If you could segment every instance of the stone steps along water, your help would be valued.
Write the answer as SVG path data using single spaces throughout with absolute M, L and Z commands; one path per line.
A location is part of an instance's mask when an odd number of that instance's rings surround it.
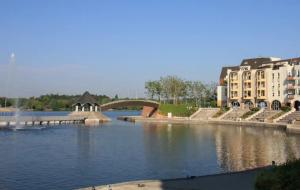
M 258 121 L 262 119 L 266 119 L 270 118 L 275 115 L 279 113 L 281 111 L 273 110 L 266 110 L 256 116 L 249 121 Z
M 279 123 L 289 123 L 295 120 L 300 120 L 300 111 L 295 111 L 291 113 L 283 118 L 279 120 Z
M 190 118 L 193 119 L 206 120 L 210 118 L 218 112 L 220 110 L 217 108 L 200 108 L 198 112 L 197 110 L 197 114 L 196 112 L 195 115 L 194 115 Z
M 221 119 L 224 120 L 230 120 L 234 121 L 237 120 L 237 119 L 242 117 L 242 115 L 244 115 L 247 111 L 248 113 L 249 109 L 244 109 L 238 108 L 240 109 L 234 110 L 223 118 Z

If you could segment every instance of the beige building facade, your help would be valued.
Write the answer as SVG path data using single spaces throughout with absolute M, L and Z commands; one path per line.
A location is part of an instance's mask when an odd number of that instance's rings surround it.
M 221 72 L 219 85 L 217 90 L 218 94 L 218 106 L 223 106 L 248 108 L 254 107 L 267 108 L 275 110 L 279 110 L 283 106 L 288 106 L 293 107 L 298 110 L 300 106 L 300 58 L 287 59 L 283 60 L 279 58 L 267 57 L 269 58 L 260 58 L 244 59 L 239 66 L 227 67 L 223 67 Z

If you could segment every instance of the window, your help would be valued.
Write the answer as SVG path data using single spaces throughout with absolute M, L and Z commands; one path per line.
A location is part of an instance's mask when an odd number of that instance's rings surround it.
M 280 96 L 280 91 L 278 89 L 278 96 Z
M 274 73 L 272 73 L 272 78 L 274 81 Z
M 280 79 L 280 73 L 278 73 L 278 79 Z

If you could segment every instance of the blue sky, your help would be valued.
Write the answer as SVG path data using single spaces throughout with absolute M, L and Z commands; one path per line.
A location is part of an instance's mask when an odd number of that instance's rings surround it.
M 177 0 L 167 1 L 155 0 L 143 1 L 109 0 L 105 1 L 73 0 L 0 0 L 0 96 L 9 91 L 7 87 L 7 66 L 11 52 L 16 53 L 16 58 L 18 81 L 17 87 L 19 96 L 29 96 L 50 93 L 78 94 L 88 90 L 92 93 L 135 97 L 136 95 L 140 97 L 144 96 L 144 81 L 157 79 L 161 76 L 176 75 L 188 80 L 217 81 L 222 66 L 239 64 L 241 59 L 262 56 L 270 56 L 288 58 L 300 56 L 299 20 L 300 16 L 300 1 L 294 0 L 241 0 L 207 1 Z

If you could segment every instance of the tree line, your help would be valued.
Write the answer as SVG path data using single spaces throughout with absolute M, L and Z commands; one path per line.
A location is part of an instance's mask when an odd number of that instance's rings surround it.
M 64 95 L 52 94 L 48 94 L 46 95 L 42 95 L 38 97 L 20 98 L 18 102 L 18 107 L 24 110 L 43 111 L 68 111 L 72 110 L 72 106 L 74 103 L 81 95 Z M 15 107 L 16 101 L 16 99 L 12 98 L 10 98 L 0 97 L 0 107 Z M 106 103 L 114 100 L 116 98 L 111 98 L 105 95 L 93 95 L 93 96 L 99 103 L 100 104 Z
M 185 80 L 177 76 L 165 76 L 167 77 L 162 77 L 158 80 L 152 80 L 145 82 L 146 93 L 150 99 L 156 100 L 160 102 L 167 103 L 177 104 L 182 103 L 191 103 L 198 107 L 205 107 L 209 106 L 214 107 L 216 106 L 216 91 L 217 83 L 213 82 L 207 83 L 200 81 L 195 81 Z

